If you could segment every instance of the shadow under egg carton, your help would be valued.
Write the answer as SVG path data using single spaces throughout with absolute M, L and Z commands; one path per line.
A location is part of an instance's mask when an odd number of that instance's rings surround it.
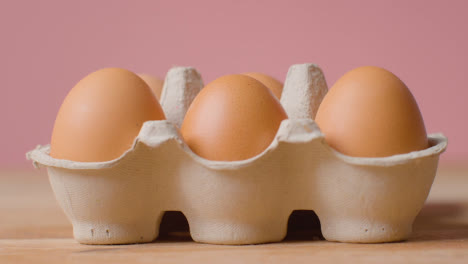
M 323 237 L 330 241 L 368 243 L 389 242 L 407 239 L 411 232 L 413 222 L 427 197 L 437 169 L 438 157 L 446 149 L 447 139 L 441 134 L 429 135 L 430 147 L 424 150 L 381 158 L 357 158 L 340 154 L 327 145 L 321 132 L 313 120 L 318 107 L 327 90 L 326 82 L 320 68 L 313 64 L 292 65 L 288 73 L 281 101 L 290 119 L 282 122 L 275 138 L 269 147 L 260 154 L 247 160 L 226 162 L 206 160 L 194 154 L 181 138 L 178 129 L 191 102 L 203 86 L 200 76 L 194 68 L 177 67 L 170 70 L 166 77 L 161 102 L 168 120 L 145 122 L 131 149 L 115 160 L 104 162 L 78 162 L 54 159 L 48 155 L 50 146 L 40 146 L 26 155 L 37 166 L 47 166 L 50 181 L 57 200 L 73 224 L 74 236 L 78 242 L 88 244 L 121 244 L 150 242 L 157 238 L 162 215 L 167 211 L 182 211 L 187 218 L 194 241 L 217 244 L 252 244 L 281 241 L 286 235 L 289 215 L 295 210 L 314 210 L 320 220 Z

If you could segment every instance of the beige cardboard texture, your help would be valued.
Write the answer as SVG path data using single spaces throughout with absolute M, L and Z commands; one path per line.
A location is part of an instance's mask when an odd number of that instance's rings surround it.
M 73 225 L 75 239 L 81 243 L 92 244 L 120 244 L 150 242 L 158 236 L 159 225 L 164 211 L 182 211 L 189 221 L 191 237 L 196 241 L 217 244 L 253 244 L 280 241 L 286 236 L 288 218 L 293 210 L 314 210 L 320 219 L 322 232 L 326 239 L 332 241 L 370 243 L 404 240 L 410 235 L 413 221 L 426 199 L 436 173 L 439 155 L 446 149 L 447 139 L 441 134 L 429 134 L 430 148 L 421 151 L 381 158 L 360 158 L 345 156 L 330 148 L 312 118 L 327 89 L 321 70 L 314 64 L 292 65 L 288 73 L 281 101 L 290 118 L 283 121 L 273 142 L 264 152 L 248 160 L 228 162 L 206 160 L 193 153 L 180 137 L 178 130 L 188 106 L 203 85 L 199 74 L 192 68 L 174 68 L 168 72 L 161 102 L 168 118 L 162 121 L 149 121 L 144 124 L 132 148 L 115 160 L 104 162 L 78 162 L 55 159 L 49 156 L 49 146 L 40 146 L 26 155 L 38 166 L 47 166 L 51 184 L 57 199 Z

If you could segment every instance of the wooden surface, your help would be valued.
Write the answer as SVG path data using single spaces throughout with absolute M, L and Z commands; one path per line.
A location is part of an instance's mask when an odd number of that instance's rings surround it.
M 413 235 L 408 241 L 396 243 L 376 244 L 353 244 L 328 242 L 320 239 L 319 231 L 311 224 L 306 231 L 299 233 L 290 232 L 287 239 L 280 243 L 244 246 L 222 246 L 194 243 L 183 229 L 179 230 L 168 225 L 170 234 L 149 244 L 110 246 L 93 246 L 81 245 L 73 240 L 71 226 L 56 202 L 49 184 L 45 170 L 0 170 L 0 263 L 83 263 L 103 263 L 103 261 L 115 263 L 178 263 L 182 262 L 197 263 L 240 263 L 312 263 L 352 262 L 367 263 L 374 262 L 385 263 L 406 262 L 419 263 L 468 263 L 468 166 L 441 166 L 427 202 L 414 223 Z

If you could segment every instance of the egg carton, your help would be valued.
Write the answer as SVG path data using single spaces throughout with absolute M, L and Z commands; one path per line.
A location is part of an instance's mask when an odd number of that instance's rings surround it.
M 371 158 L 351 157 L 338 153 L 327 144 L 322 133 L 313 120 L 319 105 L 328 90 L 321 68 L 313 64 L 291 65 L 286 79 L 281 102 L 290 118 L 282 122 L 272 144 L 259 155 L 243 161 L 210 161 L 197 156 L 184 142 L 178 130 L 191 102 L 204 85 L 199 73 L 191 67 L 174 67 L 167 73 L 161 101 L 167 120 L 145 122 L 132 147 L 117 159 L 105 162 L 78 162 L 56 159 L 49 155 L 50 145 L 40 146 L 26 154 L 36 167 L 47 166 L 50 182 L 58 202 L 73 225 L 74 238 L 79 242 L 86 244 L 121 244 L 151 242 L 157 238 L 162 217 L 166 211 L 181 211 L 187 218 L 193 240 L 213 244 L 254 244 L 280 241 L 286 236 L 288 218 L 294 210 L 313 210 L 319 217 L 324 238 L 330 241 L 372 243 L 405 240 L 410 236 L 413 222 L 428 196 L 437 168 L 439 155 L 446 149 L 447 139 L 441 134 L 428 135 L 430 146 L 424 150 L 387 157 Z

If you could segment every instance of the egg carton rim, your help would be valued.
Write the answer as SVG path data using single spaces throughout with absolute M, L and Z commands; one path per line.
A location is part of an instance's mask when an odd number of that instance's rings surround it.
M 175 126 L 166 120 L 149 121 L 145 122 L 139 134 L 135 139 L 131 148 L 126 151 L 116 159 L 100 162 L 81 162 L 54 158 L 49 155 L 50 151 L 50 144 L 44 145 L 39 145 L 33 150 L 26 153 L 26 158 L 33 161 L 34 167 L 53 167 L 66 169 L 83 170 L 89 170 L 110 168 L 116 166 L 120 163 L 132 152 L 136 150 L 138 144 L 143 144 L 151 148 L 155 149 L 160 145 L 167 143 L 171 141 L 175 141 L 180 149 L 194 161 L 205 167 L 216 170 L 236 169 L 254 164 L 256 160 L 260 159 L 269 153 L 275 151 L 280 144 L 295 144 L 308 143 L 315 140 L 320 140 L 326 150 L 332 153 L 335 157 L 344 162 L 351 165 L 364 166 L 375 166 L 386 167 L 404 164 L 419 158 L 438 155 L 446 150 L 448 139 L 441 133 L 428 134 L 428 139 L 430 146 L 423 150 L 383 157 L 354 157 L 343 154 L 335 150 L 327 144 L 324 136 L 314 121 L 310 119 L 283 120 L 274 139 L 268 147 L 261 153 L 251 158 L 237 161 L 216 161 L 204 159 L 193 152 L 184 141 Z

